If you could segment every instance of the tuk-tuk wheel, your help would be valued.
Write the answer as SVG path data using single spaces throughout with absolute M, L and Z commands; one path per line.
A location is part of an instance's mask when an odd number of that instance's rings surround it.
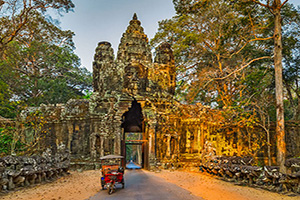
M 121 183 L 122 183 L 122 189 L 126 188 L 125 187 L 125 183 L 124 178 Z
M 108 189 L 108 193 L 110 196 L 113 192 L 113 188 L 109 187 Z

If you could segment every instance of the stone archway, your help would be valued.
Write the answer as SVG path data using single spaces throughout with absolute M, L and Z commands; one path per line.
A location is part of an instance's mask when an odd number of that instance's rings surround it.
M 138 101 L 134 99 L 131 104 L 131 106 L 128 111 L 123 114 L 122 119 L 122 125 L 121 125 L 123 132 L 122 154 L 125 158 L 126 161 L 126 158 L 126 147 L 130 146 L 134 146 L 138 147 L 136 148 L 138 152 L 136 153 L 140 156 L 141 162 L 141 167 L 144 168 L 148 169 L 149 167 L 148 144 L 147 139 L 145 135 L 145 131 L 144 116 L 143 116 L 141 104 L 137 102 Z
M 128 111 L 123 114 L 122 119 L 122 124 L 121 126 L 124 130 L 124 132 L 143 132 L 144 127 L 143 123 L 144 119 L 142 112 L 141 104 L 137 102 L 138 101 L 134 99 L 131 104 L 131 106 Z

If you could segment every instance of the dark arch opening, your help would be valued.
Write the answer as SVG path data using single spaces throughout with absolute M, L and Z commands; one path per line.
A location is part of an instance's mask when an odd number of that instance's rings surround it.
M 124 132 L 143 132 L 143 117 L 141 105 L 135 99 L 132 103 L 131 107 L 128 111 L 123 114 L 122 121 L 123 122 L 121 127 L 124 129 Z
M 145 155 L 144 153 L 145 149 L 145 145 L 142 141 L 144 138 L 144 120 L 140 103 L 139 103 L 134 99 L 132 102 L 131 106 L 128 111 L 123 114 L 122 119 L 122 123 L 121 127 L 122 127 L 124 132 L 123 139 L 123 147 L 122 154 L 125 158 L 124 166 L 125 168 L 126 163 L 133 165 L 131 162 L 138 166 L 140 165 L 143 169 L 144 168 L 145 160 Z

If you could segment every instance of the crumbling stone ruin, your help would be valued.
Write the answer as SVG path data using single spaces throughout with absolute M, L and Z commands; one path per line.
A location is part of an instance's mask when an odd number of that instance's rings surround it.
M 116 58 L 114 58 L 114 52 L 109 42 L 99 42 L 95 52 L 93 67 L 93 83 L 94 91 L 89 100 L 70 100 L 66 104 L 54 105 L 42 105 L 38 108 L 28 108 L 28 110 L 23 112 L 24 117 L 31 112 L 40 111 L 47 120 L 48 135 L 42 143 L 44 147 L 51 147 L 52 151 L 56 152 L 57 145 L 61 142 L 65 143 L 70 152 L 73 166 L 79 167 L 82 165 L 94 167 L 101 156 L 109 154 L 120 154 L 125 155 L 125 146 L 133 144 L 142 146 L 142 153 L 143 167 L 148 168 L 155 162 L 156 140 L 157 125 L 161 120 L 161 116 L 168 112 L 168 110 L 173 108 L 176 102 L 173 97 L 175 90 L 175 68 L 174 57 L 169 44 L 164 43 L 157 47 L 153 63 L 152 58 L 152 54 L 147 37 L 135 13 L 121 39 Z M 139 135 L 138 140 L 128 142 L 126 139 L 128 133 L 133 133 Z
M 204 163 L 199 165 L 200 171 L 209 173 L 219 177 L 226 181 L 235 182 L 236 184 L 245 185 L 253 187 L 258 187 L 272 191 L 277 192 L 289 192 L 300 193 L 300 158 L 287 159 L 285 165 L 288 169 L 289 172 L 286 174 L 280 174 L 278 166 L 266 166 L 262 167 L 258 166 L 253 166 L 253 158 L 249 157 L 244 157 L 244 158 L 236 156 L 235 157 L 213 156 Z
M 64 144 L 60 144 L 57 148 L 56 154 L 53 154 L 49 147 L 42 155 L 24 156 L 7 156 L 0 159 L 0 192 L 11 190 L 20 187 L 24 187 L 45 182 L 56 180 L 56 178 L 63 176 L 67 174 L 70 166 L 70 159 L 69 152 L 66 148 Z
M 94 86 L 94 92 L 91 98 L 89 109 L 90 113 L 93 118 L 98 118 L 95 122 L 90 138 L 91 154 L 92 159 L 105 155 L 105 141 L 114 141 L 113 153 L 120 154 L 125 154 L 121 151 L 125 145 L 125 134 L 128 132 L 140 132 L 143 136 L 144 141 L 140 144 L 144 146 L 145 155 L 144 162 L 145 166 L 149 166 L 149 159 L 154 159 L 155 155 L 155 129 L 159 116 L 159 112 L 163 113 L 172 105 L 175 88 L 175 71 L 174 58 L 170 46 L 166 43 L 161 44 L 157 49 L 154 64 L 152 61 L 152 56 L 147 37 L 144 32 L 140 22 L 135 14 L 129 24 L 126 31 L 122 36 L 118 51 L 116 60 L 114 60 L 113 50 L 108 42 L 100 42 L 96 48 L 95 59 L 93 64 Z
M 101 156 L 112 154 L 126 155 L 126 145 L 140 145 L 142 149 L 142 166 L 147 169 L 155 166 L 157 160 L 163 163 L 173 163 L 173 165 L 182 166 L 199 162 L 205 153 L 205 147 L 208 141 L 215 150 L 216 155 L 241 156 L 241 152 L 247 147 L 238 133 L 232 133 L 229 138 L 227 129 L 221 129 L 215 119 L 207 123 L 208 113 L 213 109 L 202 105 L 196 115 L 189 118 L 180 118 L 182 110 L 193 109 L 193 106 L 185 107 L 174 99 L 176 80 L 176 75 L 174 57 L 169 43 L 163 43 L 157 47 L 153 59 L 147 37 L 135 13 L 121 39 L 116 58 L 110 43 L 105 41 L 99 43 L 95 51 L 93 66 L 93 83 L 94 91 L 89 100 L 83 99 L 71 99 L 66 104 L 48 105 L 42 105 L 37 108 L 29 108 L 23 112 L 24 117 L 30 113 L 37 111 L 43 114 L 47 122 L 47 137 L 41 141 L 40 150 L 44 150 L 49 147 L 55 153 L 60 143 L 64 142 L 70 151 L 71 165 L 75 168 L 97 168 Z M 286 124 L 288 157 L 298 157 L 300 152 L 300 127 L 298 123 Z M 135 134 L 138 139 L 128 140 L 128 134 Z M 265 158 L 267 154 L 262 151 L 258 156 Z M 276 128 L 272 127 L 271 132 L 273 136 Z M 272 157 L 275 157 L 275 149 L 272 149 Z

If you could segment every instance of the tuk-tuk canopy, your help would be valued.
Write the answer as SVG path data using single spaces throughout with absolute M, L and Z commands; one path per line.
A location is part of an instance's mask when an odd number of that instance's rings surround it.
M 125 157 L 118 155 L 107 155 L 99 158 L 101 159 L 99 160 L 112 159 L 121 159 Z

